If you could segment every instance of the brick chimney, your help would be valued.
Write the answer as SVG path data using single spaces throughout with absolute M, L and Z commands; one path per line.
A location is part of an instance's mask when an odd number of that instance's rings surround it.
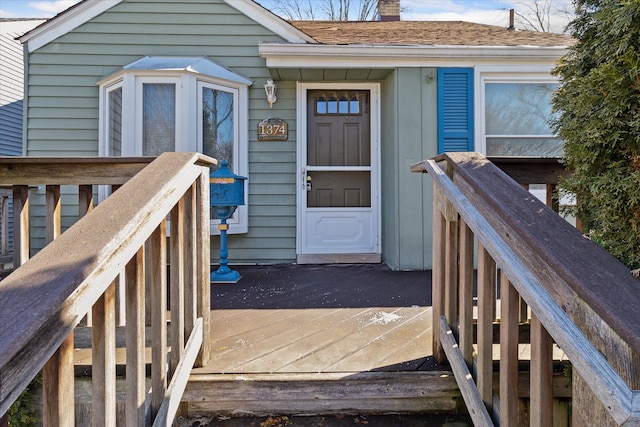
M 378 10 L 380 18 L 380 21 L 400 21 L 400 0 L 378 0 Z

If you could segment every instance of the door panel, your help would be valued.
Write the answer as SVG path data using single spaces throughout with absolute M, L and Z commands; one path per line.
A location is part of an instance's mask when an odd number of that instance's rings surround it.
M 307 164 L 301 164 L 304 196 L 298 199 L 303 203 L 301 211 L 301 246 L 297 251 L 302 254 L 361 254 L 378 252 L 378 232 L 377 211 L 372 202 L 373 189 L 377 185 L 372 168 L 370 96 L 369 90 L 308 90 L 307 95 L 307 135 L 304 158 Z

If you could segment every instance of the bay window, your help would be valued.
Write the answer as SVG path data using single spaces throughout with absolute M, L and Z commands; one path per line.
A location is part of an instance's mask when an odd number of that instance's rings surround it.
M 166 151 L 186 151 L 201 152 L 220 161 L 227 160 L 234 173 L 244 176 L 248 175 L 248 91 L 251 81 L 205 58 L 183 57 L 146 57 L 126 66 L 120 71 L 100 81 L 100 156 L 157 156 Z M 228 220 L 230 233 L 246 233 L 248 229 L 248 205 L 237 208 L 233 217 Z M 216 220 L 212 220 L 211 233 L 218 233 Z

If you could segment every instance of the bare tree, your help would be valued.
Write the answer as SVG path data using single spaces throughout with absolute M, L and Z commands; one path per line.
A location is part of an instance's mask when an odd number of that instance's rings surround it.
M 377 17 L 377 0 L 271 0 L 269 3 L 271 11 L 284 18 L 290 20 L 328 20 L 345 21 L 354 20 L 363 21 L 372 20 Z
M 515 12 L 518 23 L 523 29 L 532 30 L 542 32 L 552 32 L 554 25 L 553 19 L 557 17 L 563 17 L 568 23 L 574 15 L 574 13 L 570 6 L 570 2 L 559 0 L 523 0 L 516 3 L 519 7 Z

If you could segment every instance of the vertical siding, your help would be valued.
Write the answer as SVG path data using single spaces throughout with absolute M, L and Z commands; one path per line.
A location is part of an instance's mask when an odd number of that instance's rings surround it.
M 388 182 L 383 189 L 384 201 L 383 221 L 384 253 L 385 260 L 392 268 L 403 270 L 430 269 L 432 258 L 431 240 L 432 236 L 432 184 L 429 176 L 409 173 L 410 166 L 424 159 L 437 155 L 437 117 L 436 110 L 437 100 L 436 69 L 411 68 L 397 70 L 394 76 L 390 77 L 385 85 L 388 98 L 385 102 L 385 107 L 392 116 L 383 123 L 388 128 L 384 131 L 383 150 L 385 162 L 383 166 L 383 182 Z M 434 79 L 427 78 L 433 75 Z
M 98 81 L 136 60 L 148 55 L 183 56 L 205 56 L 256 82 L 249 90 L 249 234 L 229 236 L 230 262 L 293 262 L 295 258 L 295 90 L 293 85 L 279 84 L 278 101 L 270 111 L 265 99 L 263 85 L 270 75 L 258 53 L 258 41 L 282 41 L 279 37 L 219 0 L 126 0 L 113 8 L 31 54 L 29 60 L 29 80 L 27 153 L 31 156 L 76 155 L 98 155 Z M 289 121 L 289 142 L 257 142 L 257 122 L 269 116 L 277 116 Z M 212 237 L 212 260 L 218 258 L 218 237 Z

